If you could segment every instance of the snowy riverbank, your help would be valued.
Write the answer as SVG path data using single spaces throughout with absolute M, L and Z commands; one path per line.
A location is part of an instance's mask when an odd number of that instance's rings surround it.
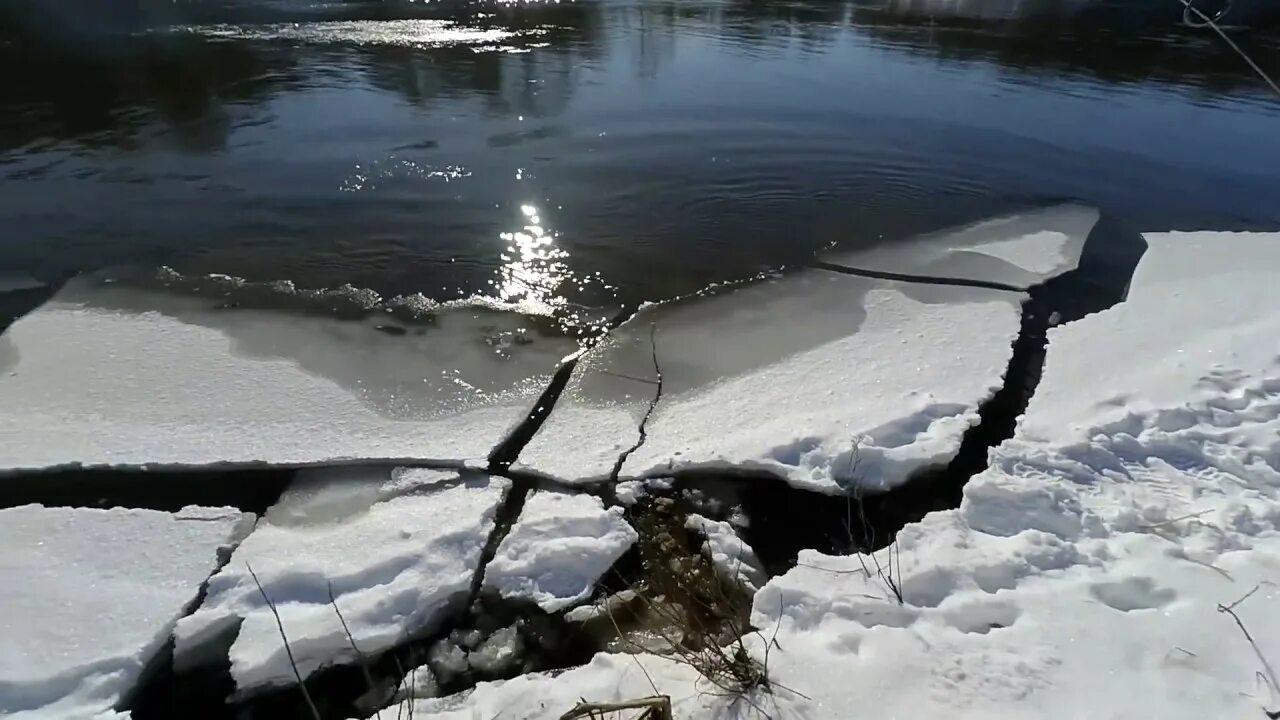
M 427 349 L 430 342 L 314 320 L 287 327 L 257 315 L 247 331 L 191 302 L 165 313 L 132 310 L 124 291 L 59 297 L 0 336 L 1 385 L 16 401 L 0 413 L 0 458 L 8 469 L 93 464 L 145 465 L 382 463 L 303 472 L 252 530 L 234 509 L 159 511 L 25 507 L 3 510 L 5 547 L 26 548 L 0 562 L 0 615 L 20 642 L 0 663 L 0 712 L 23 718 L 93 717 L 131 709 L 144 670 L 174 632 L 176 673 L 228 673 L 237 703 L 284 692 L 305 717 L 295 678 L 386 658 L 421 658 L 413 706 L 414 716 L 557 718 L 577 704 L 670 695 L 674 717 L 850 717 L 866 707 L 885 717 L 1257 717 L 1280 708 L 1272 662 L 1280 662 L 1280 303 L 1280 234 L 1151 234 L 1122 303 L 1048 329 L 1043 374 L 1012 436 L 991 449 L 986 467 L 967 481 L 959 504 L 899 527 L 895 543 L 872 556 L 804 550 L 787 571 L 768 579 L 747 543 L 765 523 L 733 488 L 735 472 L 829 504 L 840 518 L 849 494 L 903 488 L 945 468 L 1001 383 L 1010 388 L 1011 346 L 1026 331 L 1027 293 L 1079 269 L 1096 212 L 1068 208 L 920 240 L 909 253 L 824 258 L 826 265 L 647 308 L 559 371 L 560 397 L 537 392 L 563 349 L 554 337 L 508 348 L 506 360 L 487 358 L 475 346 L 416 353 L 399 345 L 395 382 L 412 381 L 403 363 L 425 362 L 432 385 L 391 402 L 374 381 L 389 376 L 343 355 L 372 336 Z M 755 628 L 745 641 L 771 682 L 734 698 L 669 656 L 618 653 L 617 634 L 582 656 L 599 629 L 590 608 L 627 583 L 653 582 L 655 558 L 678 544 L 746 587 Z M 534 402 L 552 404 L 511 468 L 484 463 Z M 461 360 L 474 378 L 490 374 L 489 393 L 434 379 Z M 662 501 L 668 483 L 715 475 L 726 494 L 705 485 Z M 362 703 L 386 704 L 395 690 L 377 676 Z M 82 353 L 60 353 L 48 337 L 73 330 Z M 102 596 L 119 629 L 105 634 L 95 602 Z M 828 530 L 877 548 L 886 538 L 858 538 L 838 521 Z M 323 407 L 341 414 L 341 424 L 315 422 Z M 392 469 L 407 458 L 437 468 Z M 197 396 L 209 402 L 194 413 L 183 405 Z

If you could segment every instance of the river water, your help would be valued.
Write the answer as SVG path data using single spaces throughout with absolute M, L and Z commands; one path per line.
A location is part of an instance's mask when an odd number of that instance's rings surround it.
M 283 0 L 225 4 L 159 3 L 112 30 L 77 28 L 77 19 L 42 19 L 42 31 L 0 46 L 7 76 L 0 88 L 0 275 L 55 282 L 73 273 L 107 267 L 170 268 L 186 277 L 212 273 L 319 288 L 349 284 L 381 293 L 603 305 L 665 298 L 807 259 L 819 248 L 883 242 L 1020 208 L 1070 200 L 1092 204 L 1135 229 L 1280 229 L 1280 100 L 1209 30 L 1177 27 L 1181 7 L 1118 10 L 1072 2 L 784 2 L 776 0 L 592 0 L 539 4 L 311 3 Z M 1280 38 L 1258 29 L 1233 34 L 1259 65 L 1280 75 Z

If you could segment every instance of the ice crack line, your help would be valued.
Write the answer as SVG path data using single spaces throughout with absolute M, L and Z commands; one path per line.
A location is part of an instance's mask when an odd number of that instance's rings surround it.
M 635 443 L 620 454 L 610 474 L 610 482 L 615 484 L 618 480 L 622 469 L 629 456 L 642 446 L 647 438 L 647 423 L 661 399 L 663 391 L 663 377 L 657 356 L 656 341 L 656 323 L 652 323 L 650 337 L 652 361 L 655 375 L 655 393 L 639 423 L 638 428 L 639 437 Z
M 1022 293 L 1026 292 L 1027 288 L 997 282 L 972 279 L 923 276 L 847 267 L 822 261 L 815 261 L 813 267 L 823 270 L 845 274 L 880 279 L 927 284 L 971 287 Z

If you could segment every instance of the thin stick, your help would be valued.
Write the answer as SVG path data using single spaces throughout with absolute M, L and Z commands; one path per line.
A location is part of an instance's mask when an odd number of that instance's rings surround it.
M 332 582 L 328 582 L 328 595 L 332 608 L 339 619 L 350 645 L 357 657 L 368 688 L 370 691 L 374 690 L 374 682 L 365 656 L 359 649 L 357 645 L 346 621 L 336 602 L 332 586 Z
M 637 649 L 644 650 L 635 643 L 625 637 L 612 613 L 612 609 L 609 605 L 606 599 L 602 604 L 620 640 L 631 644 Z M 633 659 L 648 681 L 656 696 L 661 694 L 652 678 L 637 657 L 633 654 Z
M 251 566 L 246 562 L 246 567 L 250 573 L 260 593 L 273 615 L 285 648 L 288 658 L 299 688 L 314 719 L 321 720 L 321 716 L 308 691 L 294 659 L 280 615 L 274 603 L 270 599 Z
M 1262 586 L 1257 585 L 1242 597 L 1228 605 L 1218 604 L 1218 612 L 1230 615 L 1237 625 L 1262 664 L 1265 671 L 1264 683 L 1268 684 L 1274 700 L 1280 699 L 1280 684 L 1275 671 L 1235 611 L 1236 608 L 1254 594 Z M 1280 711 L 1273 715 L 1270 711 L 1266 711 L 1272 717 L 1280 716 Z
M 1215 31 L 1221 39 L 1231 47 L 1270 87 L 1280 97 L 1280 86 L 1237 45 L 1217 24 L 1214 20 L 1194 6 L 1190 0 L 1177 0 L 1184 6 L 1185 10 L 1195 14 L 1209 27 Z

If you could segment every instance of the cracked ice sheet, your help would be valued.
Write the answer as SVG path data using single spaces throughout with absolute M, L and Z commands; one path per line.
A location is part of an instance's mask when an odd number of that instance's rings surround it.
M 217 660 L 208 654 L 224 634 L 235 636 L 230 648 L 231 673 L 240 693 L 264 685 L 293 684 L 293 672 L 273 617 L 250 573 L 250 566 L 280 614 L 298 669 L 305 677 L 322 666 L 355 662 L 354 650 L 330 601 L 330 589 L 361 653 L 371 656 L 418 634 L 427 633 L 466 601 L 498 507 L 511 484 L 505 480 L 420 469 L 343 468 L 303 472 L 210 582 L 206 600 L 193 614 L 180 620 L 176 632 L 176 663 L 187 667 Z
M 871 698 L 884 716 L 983 718 L 1153 717 L 1183 719 L 1254 717 L 1280 710 L 1280 687 L 1268 688 L 1267 668 L 1230 616 L 1217 609 L 1254 592 L 1234 609 L 1265 656 L 1280 643 L 1280 425 L 1280 310 L 1272 291 L 1280 280 L 1280 234 L 1191 233 L 1151 235 L 1125 303 L 1051 331 L 1043 380 L 1013 438 L 992 452 L 992 466 L 966 484 L 962 505 L 907 526 L 896 536 L 904 605 L 888 600 L 884 581 L 863 577 L 861 560 L 803 553 L 798 568 L 770 582 L 755 598 L 753 622 L 766 636 L 777 629 L 779 650 L 770 655 L 777 679 L 831 709 Z
M 1086 239 L 1100 217 L 1095 208 L 1076 205 L 1062 205 L 988 220 L 971 225 L 865 249 L 825 254 L 822 260 L 849 268 L 926 277 L 949 278 L 997 283 L 1025 289 L 1077 268 Z
M 520 466 L 566 478 L 607 478 L 621 451 L 637 440 L 635 426 L 654 395 L 655 385 L 619 377 L 654 378 L 650 332 L 654 333 L 664 392 L 646 426 L 647 440 L 626 460 L 621 476 L 650 476 L 692 469 L 756 469 L 777 473 L 796 486 L 830 492 L 837 490 L 837 476 L 849 466 L 854 440 L 859 441 L 857 480 L 871 487 L 892 486 L 921 466 L 947 460 L 957 451 L 963 432 L 977 421 L 977 406 L 999 387 L 1020 325 L 1019 293 L 881 281 L 813 269 L 725 288 L 694 298 L 645 308 L 584 357 L 575 373 L 578 391 L 564 398 L 520 458 Z M 629 441 L 620 442 L 614 428 L 630 422 Z
M 50 508 L 30 505 L 0 510 L 0 637 L 4 648 L 0 653 L 0 715 L 15 719 L 104 717 L 129 694 L 148 662 L 161 650 L 176 620 L 197 596 L 200 586 L 218 565 L 218 553 L 248 530 L 253 518 L 233 508 L 188 507 L 176 513 L 131 509 Z
M 600 499 L 590 495 L 541 490 L 529 497 L 517 521 L 498 547 L 494 558 L 485 569 L 483 587 L 498 592 L 505 598 L 521 598 L 534 602 L 544 611 L 557 612 L 584 601 L 591 595 L 598 580 L 637 541 L 638 535 L 623 518 L 624 510 L 618 507 L 605 509 Z
M 84 278 L 73 282 L 48 303 L 13 324 L 0 341 L 0 469 L 31 469 L 65 465 L 182 466 L 244 463 L 294 465 L 357 460 L 435 460 L 456 462 L 485 457 L 527 413 L 561 358 L 578 347 L 568 338 L 534 331 L 535 319 L 513 313 L 466 307 L 441 311 L 433 322 L 396 337 L 376 330 L 377 318 L 355 321 L 313 315 L 248 309 L 219 309 L 209 300 L 115 287 Z M 494 344 L 515 334 L 526 340 L 501 349 Z
M 977 421 L 977 406 L 999 387 L 1019 328 L 1021 293 L 882 281 L 817 270 L 805 270 L 773 278 L 723 287 L 694 298 L 647 306 L 583 358 L 554 412 L 519 458 L 520 467 L 567 479 L 591 480 L 609 476 L 619 454 L 639 440 L 636 427 L 655 394 L 652 335 L 663 380 L 663 394 L 646 426 L 647 439 L 621 467 L 621 476 L 656 475 L 691 469 L 760 469 L 778 473 L 796 486 L 832 492 L 858 438 L 858 480 L 870 487 L 892 487 L 922 465 L 948 460 L 958 448 L 962 434 Z

